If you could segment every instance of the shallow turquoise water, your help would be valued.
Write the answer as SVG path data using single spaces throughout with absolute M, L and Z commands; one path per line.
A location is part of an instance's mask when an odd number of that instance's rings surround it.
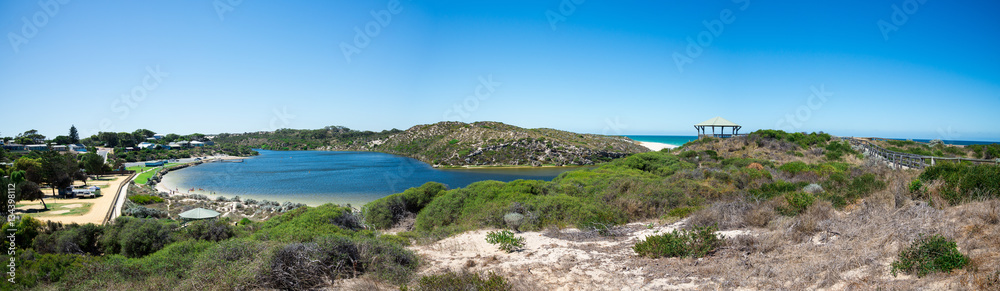
M 473 182 L 487 180 L 510 181 L 522 179 L 550 180 L 562 173 L 579 167 L 551 168 L 480 169 L 436 169 L 427 164 L 414 159 L 389 154 L 368 152 L 292 151 L 276 151 L 258 150 L 262 155 L 246 159 L 242 163 L 220 162 L 207 163 L 171 172 L 163 177 L 163 186 L 185 192 L 194 187 L 193 193 L 208 194 L 214 193 L 229 197 L 238 195 L 244 198 L 265 199 L 276 201 L 290 201 L 316 205 L 330 202 L 339 204 L 350 203 L 355 206 L 432 181 L 443 183 L 450 188 L 464 187 Z
M 668 144 L 678 146 L 680 146 L 688 142 L 699 139 L 697 136 L 671 136 L 649 135 L 626 135 L 626 137 L 630 138 L 637 141 L 648 142 L 655 142 Z

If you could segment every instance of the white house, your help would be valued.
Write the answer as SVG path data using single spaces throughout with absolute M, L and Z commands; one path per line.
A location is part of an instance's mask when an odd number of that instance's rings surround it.
M 166 136 L 162 134 L 155 134 L 154 133 L 153 138 L 158 140 L 163 138 Z
M 200 147 L 205 146 L 205 144 L 204 142 L 196 141 L 191 141 L 189 144 L 193 147 Z

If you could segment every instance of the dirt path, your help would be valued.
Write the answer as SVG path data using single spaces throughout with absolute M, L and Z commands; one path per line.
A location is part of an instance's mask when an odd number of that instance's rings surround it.
M 70 216 L 59 216 L 37 217 L 36 219 L 59 222 L 66 224 L 73 223 L 83 224 L 90 223 L 101 224 L 104 218 L 111 207 L 117 190 L 128 177 L 126 174 L 125 176 L 114 176 L 114 180 L 108 181 L 100 181 L 99 183 L 107 183 L 108 187 L 101 189 L 101 196 L 96 198 L 61 198 L 47 197 L 45 201 L 48 203 L 67 203 L 82 202 L 93 203 L 93 205 L 88 213 L 82 215 Z

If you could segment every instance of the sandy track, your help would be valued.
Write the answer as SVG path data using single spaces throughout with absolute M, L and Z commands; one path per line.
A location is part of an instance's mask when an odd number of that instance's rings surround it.
M 107 181 L 109 187 L 101 189 L 102 196 L 95 198 L 69 198 L 65 199 L 61 198 L 48 197 L 45 199 L 46 203 L 65 203 L 82 202 L 93 203 L 89 212 L 82 215 L 72 216 L 59 216 L 35 217 L 40 220 L 60 222 L 66 224 L 73 223 L 84 224 L 88 223 L 101 224 L 104 218 L 111 207 L 117 190 L 128 177 L 126 174 L 125 176 L 114 176 L 115 180 Z M 50 193 L 51 189 L 46 191 Z M 54 212 L 52 214 L 59 214 Z

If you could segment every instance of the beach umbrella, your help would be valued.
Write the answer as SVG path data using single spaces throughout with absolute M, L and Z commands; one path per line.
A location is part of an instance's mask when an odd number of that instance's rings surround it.
M 181 213 L 178 215 L 182 218 L 187 219 L 203 219 L 214 218 L 220 215 L 220 213 L 212 210 L 201 208 L 196 208 Z

